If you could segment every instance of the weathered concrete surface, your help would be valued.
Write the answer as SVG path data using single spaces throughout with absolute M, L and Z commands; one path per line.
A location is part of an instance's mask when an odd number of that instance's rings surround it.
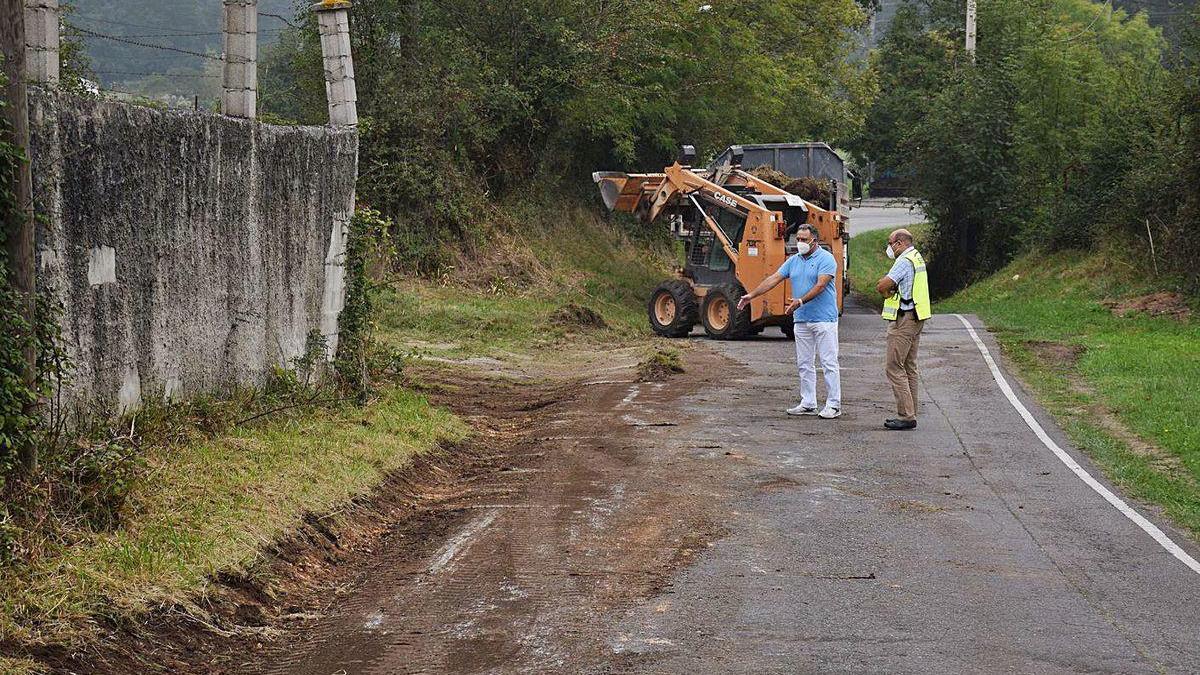
M 110 101 L 92 101 L 37 90 L 31 92 L 32 152 L 38 212 L 49 216 L 39 233 L 39 284 L 54 291 L 64 304 L 63 330 L 75 369 L 65 393 L 71 405 L 98 403 L 125 408 L 187 394 L 261 383 L 270 370 L 302 354 L 310 331 L 320 331 L 336 346 L 336 320 L 344 298 L 341 264 L 346 226 L 352 213 L 357 151 L 357 134 L 324 128 L 278 127 L 202 113 L 169 112 Z
M 923 336 L 920 432 L 899 434 L 881 428 L 893 405 L 881 374 L 883 328 L 877 315 L 850 311 L 842 323 L 844 417 L 832 421 L 783 415 L 797 397 L 791 343 L 773 336 L 737 343 L 702 342 L 686 359 L 691 372 L 657 385 L 620 380 L 609 373 L 521 423 L 531 431 L 526 444 L 495 449 L 504 472 L 465 486 L 445 500 L 461 517 L 441 541 L 401 540 L 381 550 L 353 592 L 323 598 L 324 618 L 298 625 L 284 645 L 263 656 L 234 655 L 245 671 L 278 673 L 525 672 L 601 673 L 998 672 L 1197 672 L 1200 668 L 1200 578 L 1081 482 L 1038 441 L 999 392 L 963 326 L 951 316 L 935 317 Z M 1146 508 L 1142 510 L 1195 556 L 1196 546 Z M 1046 415 L 1026 401 L 1058 443 L 1071 448 Z M 487 402 L 505 395 L 466 389 L 456 394 Z M 466 407 L 484 413 L 493 403 Z

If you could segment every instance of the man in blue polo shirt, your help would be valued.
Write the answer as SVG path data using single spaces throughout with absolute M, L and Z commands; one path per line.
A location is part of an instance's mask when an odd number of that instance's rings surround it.
M 840 369 L 838 359 L 838 308 L 833 280 L 836 275 L 837 264 L 832 254 L 818 245 L 816 228 L 805 224 L 797 233 L 798 253 L 788 258 L 777 272 L 766 278 L 759 286 L 739 300 L 738 308 L 743 309 L 755 298 L 769 291 L 785 279 L 790 280 L 793 297 L 786 311 L 793 314 L 797 363 L 801 385 L 801 403 L 787 410 L 789 415 L 818 415 L 822 418 L 831 419 L 841 416 Z M 826 405 L 818 412 L 816 397 L 816 380 L 815 357 L 819 357 L 824 373 L 827 390 Z

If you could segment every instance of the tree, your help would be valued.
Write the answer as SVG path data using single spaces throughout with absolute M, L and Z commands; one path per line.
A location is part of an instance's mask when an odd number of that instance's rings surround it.
M 490 224 L 480 221 L 498 198 L 536 198 L 530 184 L 547 185 L 546 193 L 591 192 L 590 172 L 600 169 L 660 170 L 686 141 L 713 155 L 729 144 L 818 139 L 836 141 L 856 135 L 875 84 L 865 64 L 847 59 L 856 43 L 849 30 L 865 20 L 854 0 L 766 0 L 754 3 L 641 2 L 636 0 L 521 0 L 504 4 L 477 0 L 379 0 L 355 5 L 352 16 L 362 142 L 360 196 L 404 229 L 399 239 L 412 245 L 409 259 L 436 269 L 443 242 L 453 240 L 468 248 L 480 242 Z M 285 36 L 268 56 L 261 89 L 264 110 L 283 118 L 322 123 L 325 115 L 318 42 L 310 19 L 297 34 Z
M 37 355 L 34 336 L 36 297 L 33 242 L 34 236 L 31 173 L 27 159 L 29 143 L 28 108 L 24 77 L 25 57 L 24 0 L 0 0 L 0 48 L 3 60 L 4 97 L 2 133 L 0 143 L 9 147 L 3 151 L 3 183 L 0 187 L 5 259 L 4 280 L 8 287 L 1 302 L 15 305 L 15 324 L 5 329 L 11 334 L 6 346 L 11 345 L 0 357 L 6 363 L 0 364 L 8 372 L 15 372 L 15 382 L 0 382 L 4 389 L 0 396 L 16 398 L 3 410 L 6 419 L 0 421 L 0 431 L 7 431 L 15 425 L 8 418 L 20 418 L 18 424 L 31 417 L 38 398 L 30 394 L 36 390 Z M 26 438 L 16 437 L 18 458 L 24 469 L 30 472 L 37 467 L 37 447 Z M 11 444 L 0 441 L 0 446 Z
M 1118 225 L 1119 214 L 1136 212 L 1127 183 L 1161 148 L 1165 120 L 1163 98 L 1169 89 L 1162 61 L 1164 42 L 1142 15 L 1132 16 L 1088 0 L 1020 0 L 979 5 L 979 44 L 975 62 L 962 55 L 959 3 L 933 0 L 924 5 L 913 4 L 897 13 L 896 33 L 887 36 L 877 56 L 883 92 L 866 118 L 869 137 L 859 145 L 864 153 L 893 163 L 912 177 L 913 187 L 934 223 L 935 287 L 944 294 L 997 269 L 1027 246 L 1059 248 L 1091 245 L 1096 234 Z

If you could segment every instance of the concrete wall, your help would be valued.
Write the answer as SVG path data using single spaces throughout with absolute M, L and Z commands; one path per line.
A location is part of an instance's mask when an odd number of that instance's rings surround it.
M 344 302 L 343 255 L 347 223 L 352 213 L 357 157 L 357 134 L 328 128 L 271 126 L 204 113 L 170 112 L 116 102 L 87 100 L 35 89 L 30 96 L 33 166 L 38 212 L 49 216 L 39 235 L 39 285 L 53 290 L 65 305 L 64 334 L 75 370 L 65 391 L 69 402 L 127 409 L 147 402 L 262 383 L 275 365 L 285 365 L 303 353 L 309 331 L 320 330 L 335 348 L 338 315 Z

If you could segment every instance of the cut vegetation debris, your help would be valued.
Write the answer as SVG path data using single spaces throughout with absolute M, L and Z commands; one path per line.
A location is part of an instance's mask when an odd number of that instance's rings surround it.
M 554 311 L 550 316 L 551 323 L 566 328 L 599 329 L 607 328 L 608 324 L 600 314 L 588 307 L 573 303 L 569 303 Z
M 828 180 L 809 177 L 794 178 L 777 170 L 769 165 L 762 165 L 748 172 L 751 174 L 805 200 L 823 207 L 831 202 L 833 191 L 833 184 Z
M 1164 317 L 1186 322 L 1191 316 L 1191 309 L 1188 305 L 1186 299 L 1182 294 L 1174 292 L 1159 292 L 1120 300 L 1105 300 L 1101 304 L 1111 309 L 1116 316 L 1127 316 L 1135 314 L 1144 314 L 1151 317 Z
M 638 378 L 643 381 L 656 381 L 665 379 L 672 375 L 685 372 L 679 351 L 673 348 L 656 348 L 644 359 L 638 365 Z

